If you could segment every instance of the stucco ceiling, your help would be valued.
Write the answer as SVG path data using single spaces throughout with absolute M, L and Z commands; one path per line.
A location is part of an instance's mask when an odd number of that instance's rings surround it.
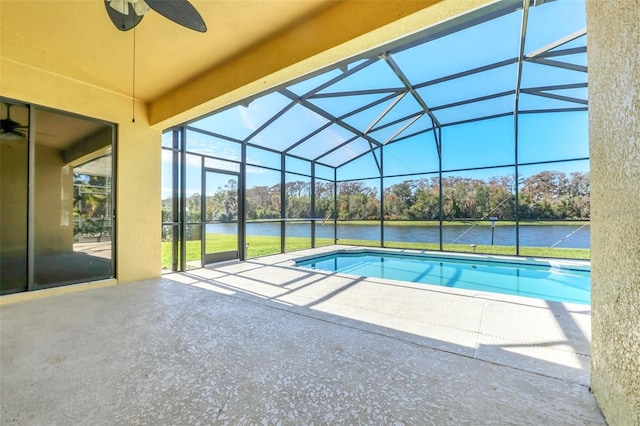
M 135 62 L 136 70 L 135 97 L 145 102 L 149 102 L 211 68 L 229 61 L 268 39 L 301 23 L 335 3 L 331 0 L 306 0 L 302 1 L 270 0 L 249 1 L 241 0 L 190 0 L 203 17 L 208 27 L 207 33 L 200 33 L 183 28 L 152 11 L 147 14 L 135 30 Z M 134 31 L 122 32 L 115 28 L 108 17 L 102 0 L 0 0 L 1 43 L 0 52 L 3 58 L 31 65 L 119 93 L 131 95 L 133 88 L 132 72 L 133 66 Z

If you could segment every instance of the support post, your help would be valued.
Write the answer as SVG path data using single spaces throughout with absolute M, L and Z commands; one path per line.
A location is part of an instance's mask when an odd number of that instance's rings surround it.
M 384 225 L 385 227 L 384 210 L 384 179 L 383 175 L 384 175 L 383 151 L 383 147 L 380 147 L 380 207 L 380 218 L 381 228 L 380 233 L 381 237 L 381 247 L 385 247 L 385 232 Z
M 333 193 L 334 201 L 333 206 L 334 213 L 333 211 L 334 218 L 333 223 L 334 221 L 334 244 L 337 244 L 338 239 L 337 236 L 337 230 L 338 210 L 338 206 L 337 201 L 338 203 L 337 188 L 337 170 L 338 169 L 334 168 L 334 195 Z
M 179 270 L 179 262 L 180 254 L 179 250 L 180 244 L 180 218 L 179 214 L 180 210 L 179 188 L 180 180 L 179 174 L 180 156 L 180 135 L 178 130 L 175 128 L 172 132 L 172 160 L 171 164 L 172 182 L 172 189 L 171 193 L 172 199 L 172 210 L 171 219 L 172 223 L 171 227 L 172 243 L 172 261 L 171 270 L 175 272 Z
M 180 246 L 180 271 L 186 271 L 186 128 L 181 126 L 180 131 L 180 165 L 179 163 L 180 171 Z
M 241 146 L 241 154 L 240 173 L 238 185 L 238 232 L 238 243 L 239 261 L 245 261 L 247 257 L 246 219 L 246 164 L 247 150 L 246 143 L 243 142 Z
M 439 250 L 443 252 L 443 220 L 444 216 L 443 211 L 443 190 L 442 167 L 442 130 L 440 126 L 437 126 L 437 133 L 434 126 L 434 136 L 436 140 L 436 144 L 438 156 L 439 196 Z
M 281 220 L 280 226 L 281 232 L 281 253 L 285 253 L 286 247 L 286 206 L 286 175 L 285 171 L 286 163 L 286 154 L 282 153 L 281 156 L 281 179 L 280 208 L 281 212 L 280 216 Z
M 311 228 L 311 247 L 314 248 L 316 247 L 316 220 L 315 222 L 316 214 L 316 190 L 315 169 L 316 165 L 315 161 L 311 161 L 311 174 L 310 211 L 310 215 L 312 219 L 310 224 Z

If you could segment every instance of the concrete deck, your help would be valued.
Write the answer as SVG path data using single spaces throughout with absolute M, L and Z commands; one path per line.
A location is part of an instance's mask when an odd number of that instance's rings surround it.
M 3 306 L 0 312 L 0 419 L 3 424 L 22 425 L 85 424 L 292 424 L 605 424 L 589 388 L 590 307 L 376 279 L 366 279 L 292 268 L 294 258 L 331 249 L 324 248 L 164 276 L 160 279 L 69 294 Z

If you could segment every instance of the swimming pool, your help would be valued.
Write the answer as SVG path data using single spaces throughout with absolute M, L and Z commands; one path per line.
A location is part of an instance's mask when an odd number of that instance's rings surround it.
M 296 261 L 297 266 L 361 276 L 383 278 L 449 287 L 483 291 L 536 298 L 551 301 L 590 304 L 590 271 L 587 265 L 577 265 L 546 262 L 524 263 L 518 258 L 511 261 L 507 258 L 498 260 L 475 258 L 464 258 L 373 251 L 346 252 L 342 251 Z

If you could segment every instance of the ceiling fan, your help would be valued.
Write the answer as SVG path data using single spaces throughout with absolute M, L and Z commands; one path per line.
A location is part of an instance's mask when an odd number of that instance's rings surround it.
M 122 31 L 127 31 L 135 27 L 149 10 L 153 10 L 168 19 L 187 28 L 200 32 L 206 32 L 207 28 L 203 19 L 199 13 L 191 3 L 187 0 L 104 0 L 108 15 L 115 26 Z
M 15 121 L 10 118 L 10 112 L 11 104 L 6 103 L 7 115 L 5 119 L 0 119 L 0 138 L 5 139 L 15 139 L 26 138 L 26 133 L 17 129 L 26 129 L 29 127 L 19 123 Z

